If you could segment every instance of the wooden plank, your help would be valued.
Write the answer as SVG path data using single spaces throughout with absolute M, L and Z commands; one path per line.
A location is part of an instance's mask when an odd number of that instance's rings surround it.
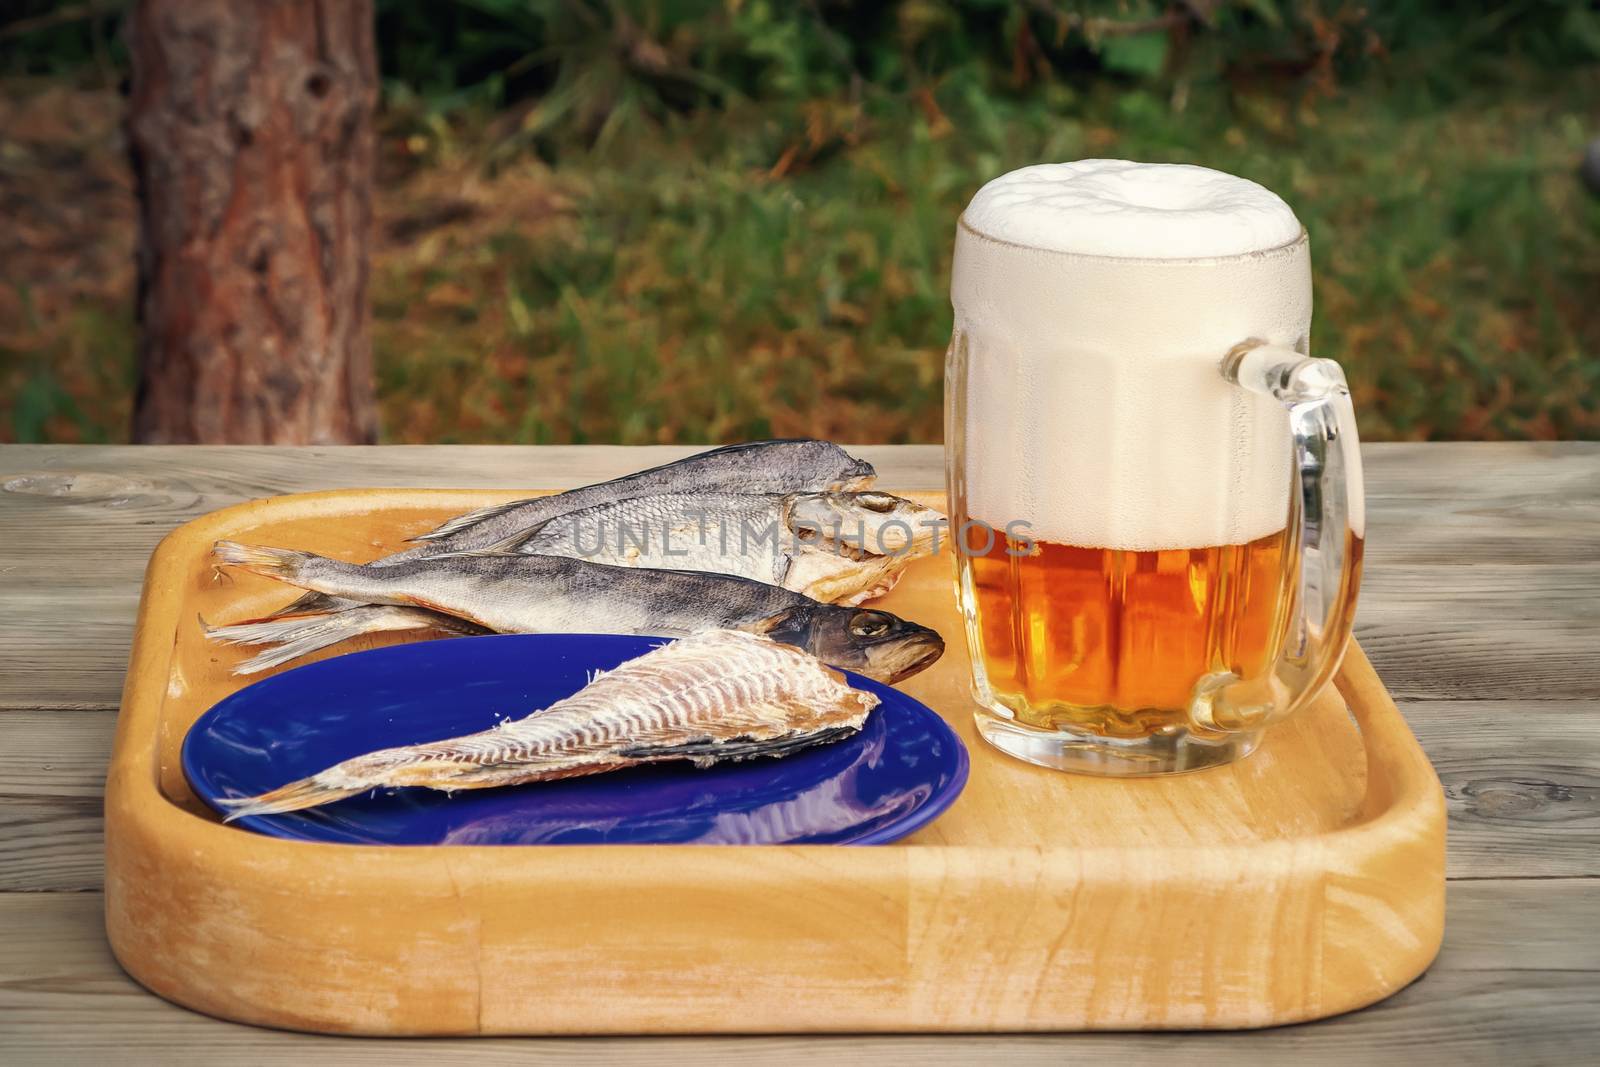
M 1358 622 L 1357 635 L 1397 701 L 1495 698 L 1523 702 L 1586 700 L 1600 699 L 1600 664 L 1592 632 L 1537 626 L 1510 628 L 1498 638 L 1480 628 L 1463 627 L 1463 632 L 1416 634 Z M 71 622 L 52 613 L 57 621 L 19 633 L 0 632 L 0 713 L 15 709 L 114 710 L 118 705 L 127 660 L 131 623 Z M 74 648 L 69 668 L 59 667 L 64 648 Z M 125 607 L 131 619 L 134 606 Z
M 1412 701 L 1401 708 L 1439 774 L 1446 793 L 1449 815 L 1448 871 L 1451 878 L 1600 876 L 1600 722 L 1585 701 Z M 104 884 L 99 802 L 115 721 L 115 713 L 16 710 L 0 717 L 0 890 L 88 890 Z
M 1445 790 L 1449 815 L 1447 868 L 1451 877 L 1538 877 L 1554 875 L 1600 875 L 1600 724 L 1592 702 L 1453 701 L 1408 703 L 1401 708 L 1433 764 Z
M 1369 527 L 1367 564 L 1376 571 L 1396 564 L 1449 566 L 1516 563 L 1539 567 L 1559 562 L 1600 562 L 1600 442 L 1391 444 L 1364 446 Z
M 1541 608 L 1512 605 L 1502 612 L 1488 606 L 1477 611 L 1438 597 L 1436 617 L 1425 623 L 1395 621 L 1384 601 L 1384 576 L 1375 573 L 1368 583 L 1355 631 L 1396 700 L 1503 699 L 1524 702 L 1600 699 L 1600 656 L 1595 656 L 1595 624 L 1581 619 L 1518 619 L 1517 613 Z M 126 668 L 139 580 L 127 576 L 113 588 L 75 594 L 69 589 L 37 594 L 26 589 L 3 593 L 5 611 L 17 613 L 0 622 L 0 714 L 9 709 L 111 710 L 118 706 Z
M 1600 883 L 1590 878 L 1557 878 L 1553 879 L 1492 879 L 1450 882 L 1447 892 L 1447 942 L 1429 973 L 1562 970 L 1600 972 L 1600 939 L 1592 935 L 1592 916 L 1600 905 Z
M 98 889 L 104 883 L 104 848 L 102 803 L 98 798 L 6 797 L 0 800 L 0 890 L 49 891 L 70 891 L 89 888 Z
M 160 511 L 199 514 L 242 500 L 285 493 L 356 487 L 564 488 L 599 481 L 692 454 L 705 446 L 461 446 L 453 445 L 372 447 L 110 446 L 10 445 L 0 449 L 0 487 L 12 494 L 119 512 L 130 518 L 151 517 Z M 943 484 L 942 449 L 938 446 L 846 445 L 851 452 L 876 464 L 883 484 L 908 489 L 935 489 Z
M 1417 626 L 1370 622 L 1359 612 L 1355 633 L 1397 701 L 1500 699 L 1527 702 L 1600 699 L 1600 656 L 1596 656 L 1596 626 L 1557 620 L 1500 619 L 1491 608 L 1477 613 L 1443 601 L 1437 621 Z
M 1369 568 L 1362 618 L 1363 639 L 1392 689 L 1410 700 L 1403 706 L 1450 793 L 1452 875 L 1593 873 L 1594 736 L 1545 717 L 1592 718 L 1594 621 L 1582 608 L 1598 603 L 1592 566 L 1600 559 L 1600 444 L 1368 446 Z M 0 952 L 0 1008 L 13 997 L 44 997 L 22 1013 L 0 1010 L 0 1043 L 10 1063 L 107 1054 L 137 1061 L 213 1061 L 216 1046 L 256 1061 L 474 1058 L 493 1061 L 602 1055 L 619 1060 L 734 1062 L 877 1056 L 960 1063 L 1001 1050 L 1018 1061 L 1182 1056 L 1202 1062 L 1247 1057 L 1338 1060 L 1377 1053 L 1428 1062 L 1578 1059 L 1593 1046 L 1593 938 L 1586 937 L 1595 881 L 1525 880 L 1452 883 L 1446 948 L 1428 977 L 1379 1007 L 1321 1024 L 1251 1035 L 977 1038 L 433 1042 L 420 1046 L 296 1037 L 222 1024 L 168 1006 L 134 987 L 104 954 L 98 894 L 0 895 Z M 140 574 L 155 541 L 177 523 L 245 497 L 353 485 L 556 485 L 595 480 L 689 451 L 460 448 L 252 449 L 7 446 L 0 456 L 0 708 L 115 708 Z M 14 813 L 18 795 L 37 794 L 43 806 L 18 821 L 62 826 L 72 799 L 94 802 L 112 717 L 57 715 L 71 724 L 55 776 L 48 751 L 19 751 L 14 733 L 0 741 L 0 803 Z M 868 451 L 894 486 L 935 488 L 941 479 L 937 449 Z M 22 880 L 73 889 L 99 881 L 66 857 L 49 857 Z M 0 873 L 42 849 L 1 831 Z M 18 901 L 76 909 L 72 927 L 11 908 Z M 48 833 L 82 858 L 99 859 L 88 833 Z M 52 737 L 39 712 L 23 710 L 20 736 Z M 104 478 L 33 478 L 14 486 L 16 475 L 77 473 Z M 1495 631 L 1518 620 L 1509 657 Z
M 0 716 L 0 799 L 42 798 L 100 801 L 102 794 L 116 720 L 114 712 L 100 710 L 72 713 L 49 710 L 28 710 Z
M 143 546 L 140 562 L 158 535 L 183 521 L 238 501 L 272 494 L 357 486 L 564 487 L 610 477 L 694 451 L 687 447 L 526 446 L 522 447 L 418 446 L 364 449 L 310 448 L 55 446 L 12 445 L 0 451 L 0 547 L 36 545 L 60 554 Z M 1367 447 L 1371 565 L 1600 562 L 1600 443 L 1374 445 Z M 942 451 L 935 446 L 860 446 L 854 450 L 877 463 L 885 486 L 932 490 L 942 483 Z M 103 530 L 131 531 L 132 537 L 109 539 Z
M 972 1063 L 1152 1062 L 1176 1057 L 1193 1064 L 1277 1063 L 1342 1064 L 1376 1058 L 1425 1064 L 1582 1062 L 1600 1039 L 1600 1018 L 1591 1010 L 1599 965 L 1592 938 L 1572 936 L 1586 926 L 1596 886 L 1587 880 L 1465 882 L 1451 887 L 1450 934 L 1445 951 L 1425 977 L 1374 1008 L 1317 1023 L 1246 1033 L 950 1036 L 432 1040 L 420 1043 L 306 1036 L 234 1025 L 189 1012 L 147 994 L 119 971 L 105 945 L 100 929 L 102 902 L 98 894 L 0 894 L 0 1044 L 8 1064 L 77 1062 L 106 1057 L 129 1063 L 214 1064 L 218 1055 L 258 1064 L 473 1063 L 565 1062 L 594 1057 L 623 1065 L 863 1062 Z
M 174 527 L 218 508 L 261 496 L 362 485 L 563 488 L 602 480 L 697 451 L 688 445 L 627 448 L 596 446 L 325 448 L 26 446 L 0 447 L 0 620 L 0 708 L 112 708 L 118 704 L 143 572 L 157 541 Z M 937 488 L 942 482 L 942 451 L 935 447 L 861 446 L 852 450 L 878 465 L 883 482 L 906 488 Z
M 103 789 L 115 724 L 115 713 L 107 711 L 68 712 L 39 710 L 0 714 L 0 891 L 66 891 L 101 888 L 104 880 Z
M 0 450 L 0 568 L 7 611 L 0 613 L 0 707 L 111 708 L 119 701 L 139 583 L 151 549 L 170 528 L 210 510 L 258 495 L 356 485 L 565 486 L 610 477 L 693 450 L 684 447 L 614 448 L 432 446 L 367 449 L 10 446 Z M 1384 680 L 1399 699 L 1563 699 L 1600 697 L 1600 658 L 1591 654 L 1600 594 L 1600 443 L 1545 444 L 1377 445 L 1368 448 L 1370 512 L 1368 571 L 1358 631 Z M 941 451 L 931 445 L 859 449 L 879 466 L 886 484 L 908 488 L 936 488 L 942 478 Z

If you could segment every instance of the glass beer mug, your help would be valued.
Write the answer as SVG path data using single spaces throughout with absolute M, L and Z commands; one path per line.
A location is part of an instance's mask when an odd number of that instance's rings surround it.
M 1233 761 L 1254 751 L 1265 727 L 1309 703 L 1334 676 L 1349 638 L 1361 566 L 1365 514 L 1356 428 L 1345 378 L 1335 362 L 1308 357 L 1311 281 L 1308 238 L 1287 205 L 1259 185 L 1203 168 L 1086 161 L 1015 171 L 980 190 L 958 225 L 952 283 L 955 328 L 947 359 L 946 446 L 959 601 L 965 619 L 980 733 L 1002 751 L 1043 766 L 1118 776 L 1181 772 Z

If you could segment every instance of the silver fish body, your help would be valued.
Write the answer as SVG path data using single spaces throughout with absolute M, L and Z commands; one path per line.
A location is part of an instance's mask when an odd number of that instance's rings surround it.
M 882 492 L 828 492 L 822 493 L 760 494 L 697 493 L 657 495 L 603 504 L 562 515 L 496 546 L 495 550 L 567 556 L 615 566 L 679 569 L 731 574 L 784 587 L 827 603 L 856 603 L 891 589 L 907 565 L 933 549 L 934 531 L 945 518 L 927 506 Z
M 498 547 L 521 554 L 565 556 L 613 566 L 676 569 L 730 574 L 780 586 L 790 562 L 783 526 L 785 496 L 777 494 L 688 493 L 650 496 L 597 505 L 557 517 Z
M 599 773 L 654 762 L 688 760 L 698 766 L 785 754 L 855 734 L 878 701 L 874 695 L 851 688 L 815 659 L 790 646 L 744 632 L 719 630 L 672 642 L 600 675 L 575 695 L 528 716 L 472 735 L 376 751 L 344 761 L 318 773 L 261 795 L 227 801 L 230 817 L 291 811 L 317 806 L 375 788 L 417 786 L 448 791 L 515 785 Z
M 562 556 L 462 555 L 419 559 L 384 567 L 347 563 L 293 550 L 247 546 L 224 541 L 217 544 L 213 556 L 219 564 L 237 566 L 317 592 L 376 605 L 423 609 L 501 633 L 578 632 L 684 636 L 715 629 L 736 629 L 765 634 L 805 650 L 825 662 L 892 682 L 920 671 L 939 657 L 944 643 L 936 632 L 881 611 L 825 604 L 781 587 L 723 574 L 619 568 Z
M 865 488 L 877 477 L 871 464 L 855 458 L 831 442 L 812 439 L 780 439 L 723 446 L 619 478 L 558 493 L 481 508 L 456 517 L 415 539 L 419 544 L 373 561 L 374 565 L 387 566 L 442 553 L 483 550 L 560 515 L 601 504 L 665 493 L 784 493 L 813 490 Z M 316 594 L 307 594 L 277 614 L 292 614 L 328 611 L 353 605 Z
M 831 491 L 784 494 L 664 494 L 605 503 L 558 516 L 472 556 L 512 553 L 567 556 L 613 566 L 689 570 L 732 575 L 783 587 L 824 603 L 857 604 L 891 590 L 909 563 L 933 551 L 945 517 L 916 502 L 877 491 Z M 266 619 L 207 629 L 208 637 L 224 643 L 273 646 L 234 667 L 235 673 L 252 675 L 348 639 L 374 633 L 427 630 L 447 633 L 485 629 L 421 607 L 370 604 L 313 591 Z M 398 566 L 392 558 L 373 565 Z
M 870 464 L 852 457 L 837 445 L 819 440 L 799 439 L 753 442 L 721 447 L 624 477 L 556 494 L 498 505 L 461 515 L 418 539 L 426 544 L 377 561 L 390 564 L 420 555 L 485 548 L 548 519 L 594 505 L 666 493 L 787 493 L 812 490 L 861 488 L 871 483 L 876 473 Z

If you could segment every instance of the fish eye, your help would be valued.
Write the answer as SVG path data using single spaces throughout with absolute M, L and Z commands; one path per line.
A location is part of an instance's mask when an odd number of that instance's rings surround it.
M 889 494 L 874 492 L 857 494 L 856 502 L 868 510 L 878 513 L 890 513 L 894 508 L 898 499 Z
M 864 611 L 857 613 L 852 619 L 849 627 L 851 634 L 858 637 L 871 638 L 880 637 L 888 633 L 892 624 L 891 617 L 881 612 Z

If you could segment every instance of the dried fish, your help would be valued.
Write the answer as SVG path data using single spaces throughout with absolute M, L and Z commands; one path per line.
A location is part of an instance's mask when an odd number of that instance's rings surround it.
M 831 442 L 812 439 L 780 439 L 723 446 L 616 479 L 550 495 L 489 506 L 456 517 L 414 539 L 419 544 L 373 561 L 377 565 L 391 565 L 440 553 L 481 550 L 560 515 L 591 506 L 644 496 L 681 492 L 762 493 L 863 489 L 877 476 L 871 464 L 855 458 Z M 319 594 L 309 593 L 274 614 L 280 615 L 306 614 L 353 606 Z
M 874 695 L 850 687 L 815 659 L 790 646 L 740 631 L 715 630 L 665 645 L 601 675 L 576 694 L 538 712 L 476 734 L 367 753 L 258 796 L 227 800 L 228 819 L 315 807 L 377 788 L 420 787 L 449 791 L 507 786 L 606 772 L 655 762 L 688 760 L 701 769 L 723 762 L 782 756 L 856 734 L 878 702 Z
M 909 563 L 931 552 L 945 518 L 932 508 L 887 493 L 866 491 L 777 494 L 692 493 L 649 496 L 599 505 L 559 516 L 482 551 L 567 556 L 615 566 L 679 569 L 731 574 L 782 586 L 824 602 L 854 604 L 889 591 Z
M 389 566 L 352 564 L 294 550 L 249 546 L 223 541 L 215 545 L 214 560 L 336 597 L 438 613 L 501 633 L 589 632 L 684 636 L 714 629 L 737 629 L 764 634 L 807 651 L 826 662 L 890 682 L 915 674 L 939 658 L 944 642 L 936 632 L 881 611 L 824 604 L 791 590 L 730 575 L 614 567 L 561 556 L 459 555 L 419 559 Z M 294 625 L 301 620 L 283 619 L 276 625 Z

